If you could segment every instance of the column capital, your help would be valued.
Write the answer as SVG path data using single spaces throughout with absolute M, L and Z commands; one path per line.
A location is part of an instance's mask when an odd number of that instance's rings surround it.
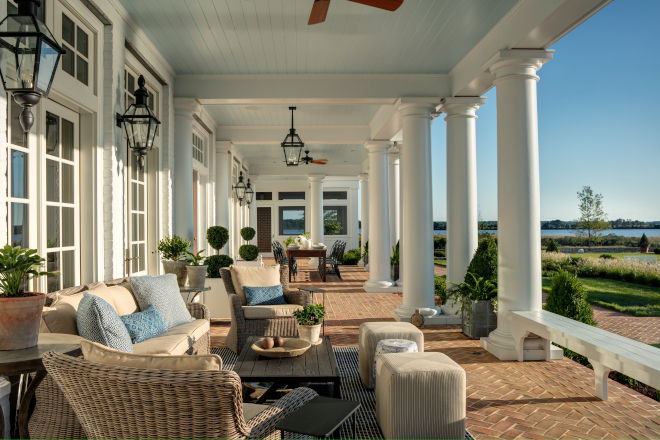
M 232 143 L 229 141 L 216 141 L 215 144 L 215 148 L 216 152 L 224 152 L 228 153 L 230 152 L 232 147 Z
M 402 114 L 402 118 L 413 117 L 413 118 L 418 117 L 432 119 L 432 112 L 441 104 L 442 98 L 438 97 L 402 97 L 395 102 L 395 106 Z
M 362 173 L 358 175 L 358 176 L 362 182 L 368 182 L 369 178 L 369 177 L 368 173 Z
M 509 79 L 533 79 L 538 81 L 538 77 L 535 73 L 547 62 L 553 58 L 554 50 L 532 49 L 508 49 L 499 51 L 488 60 L 482 67 L 483 71 L 489 71 L 496 76 L 495 85 L 504 78 Z
M 324 174 L 310 174 L 309 177 L 310 182 L 318 182 L 322 183 L 324 179 L 327 176 Z
M 371 141 L 366 141 L 364 144 L 365 148 L 371 153 L 388 153 L 388 150 L 392 147 L 393 143 L 390 141 L 379 141 L 373 140 Z
M 476 119 L 478 117 L 474 114 L 478 108 L 485 103 L 486 99 L 485 97 L 450 97 L 443 100 L 442 110 L 446 113 L 445 121 L 451 118 L 472 118 Z
M 389 163 L 398 165 L 400 159 L 399 155 L 400 151 L 397 147 L 393 147 L 389 149 Z
M 201 104 L 194 98 L 174 98 L 173 101 L 174 112 L 175 118 L 179 118 L 192 119 L 194 114 L 199 114 L 202 108 Z

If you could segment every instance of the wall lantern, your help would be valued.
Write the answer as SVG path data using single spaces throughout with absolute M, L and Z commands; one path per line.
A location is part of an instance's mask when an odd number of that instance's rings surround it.
M 243 172 L 241 171 L 239 175 L 238 183 L 234 186 L 231 188 L 235 190 L 237 199 L 238 199 L 241 205 L 245 197 L 246 189 L 247 188 L 244 182 L 243 181 Z
M 254 191 L 251 187 L 250 179 L 248 179 L 247 187 L 245 191 L 245 199 L 248 206 L 253 202 L 254 195 Z
M 129 146 L 133 151 L 137 158 L 137 166 L 139 170 L 144 170 L 144 159 L 146 155 L 153 147 L 158 126 L 160 122 L 147 104 L 148 98 L 148 92 L 145 86 L 146 82 L 142 74 L 137 80 L 139 87 L 134 93 L 135 99 L 135 103 L 130 105 L 126 112 L 122 115 L 117 114 L 117 126 L 121 127 L 123 122 Z
M 42 3 L 38 0 L 18 0 L 18 14 L 9 14 L 0 24 L 0 71 L 5 91 L 12 92 L 15 101 L 24 108 L 18 119 L 25 132 L 29 131 L 35 120 L 30 108 L 39 103 L 42 96 L 48 96 L 60 57 L 66 52 L 57 42 L 46 25 L 37 19 L 37 9 Z
M 297 107 L 289 107 L 292 113 L 292 123 L 290 131 L 285 138 L 281 145 L 284 151 L 285 161 L 287 166 L 298 166 L 300 159 L 301 153 L 304 147 L 304 144 L 294 128 L 294 121 L 293 112 Z

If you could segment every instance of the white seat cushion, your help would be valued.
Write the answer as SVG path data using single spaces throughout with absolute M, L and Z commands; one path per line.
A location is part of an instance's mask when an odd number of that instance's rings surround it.
M 112 302 L 108 301 L 112 305 L 113 305 L 119 316 L 129 315 L 140 311 L 129 282 L 115 286 L 109 286 L 103 285 L 93 288 L 89 292 L 95 295 L 100 296 L 106 299 L 106 295 L 112 297 Z
M 205 335 L 210 329 L 210 324 L 208 320 L 204 319 L 198 319 L 191 322 L 174 327 L 168 330 L 168 332 L 137 344 L 133 345 L 134 354 L 159 354 L 182 355 L 191 347 L 193 343 Z
M 259 287 L 269 287 L 281 284 L 280 277 L 280 265 L 261 267 L 253 267 L 235 266 L 233 265 L 229 267 L 231 272 L 232 282 L 236 293 L 241 299 L 243 306 L 247 305 L 247 299 L 243 290 L 242 286 Z
M 245 319 L 266 319 L 292 317 L 295 310 L 299 310 L 303 308 L 302 306 L 295 304 L 287 304 L 283 305 L 250 306 L 243 306 L 242 308 Z

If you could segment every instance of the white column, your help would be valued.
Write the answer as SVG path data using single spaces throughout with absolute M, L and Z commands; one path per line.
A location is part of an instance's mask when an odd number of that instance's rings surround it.
M 175 118 L 174 133 L 175 149 L 174 147 L 173 202 L 174 223 L 173 230 L 174 234 L 178 235 L 188 240 L 192 243 L 194 238 L 193 209 L 193 178 L 192 153 L 193 115 L 202 109 L 197 100 L 186 98 L 179 98 L 174 100 Z
M 400 170 L 404 160 L 403 146 L 401 142 L 397 142 L 397 147 L 399 151 L 399 184 L 397 190 L 399 194 L 399 243 L 400 247 L 399 252 L 399 279 L 395 283 L 398 287 L 403 287 L 404 283 L 404 267 L 403 248 L 404 244 L 403 237 L 403 212 L 404 208 L 403 187 L 403 183 L 400 178 Z
M 256 194 L 256 183 L 258 179 L 258 175 L 250 175 L 251 188 L 254 190 L 254 195 L 252 204 L 248 206 L 249 212 L 249 226 L 255 230 L 255 235 L 253 239 L 250 244 L 257 246 L 258 240 L 257 217 Z
M 391 142 L 387 141 L 369 141 L 364 144 L 369 152 L 369 173 L 370 177 L 369 192 L 369 254 L 368 258 L 369 270 L 369 279 L 364 285 L 364 289 L 368 292 L 380 291 L 392 287 L 390 264 L 390 242 L 389 209 L 388 159 Z
M 468 266 L 478 245 L 477 171 L 476 162 L 476 110 L 485 103 L 485 98 L 469 97 L 454 97 L 444 99 L 443 110 L 446 114 L 447 130 L 447 250 L 447 281 L 457 285 L 464 281 Z M 453 308 L 448 305 L 442 305 L 442 313 L 446 315 L 456 315 L 459 305 L 455 304 Z
M 501 50 L 489 61 L 488 68 L 495 76 L 494 84 L 497 90 L 498 235 L 498 328 L 489 334 L 489 338 L 482 338 L 482 346 L 501 360 L 517 360 L 514 341 L 511 335 L 510 310 L 536 311 L 541 309 L 541 260 L 539 165 L 536 81 L 540 78 L 536 74 L 544 62 L 551 60 L 553 51 L 539 50 Z
M 446 323 L 446 318 L 437 318 L 441 310 L 435 305 L 434 294 L 432 194 L 431 147 L 431 114 L 436 104 L 429 98 L 401 98 L 397 104 L 402 114 L 404 154 L 400 170 L 403 189 L 402 199 L 405 205 L 403 212 L 403 224 L 406 226 L 402 229 L 404 269 L 403 304 L 394 311 L 394 318 L 399 321 L 408 321 L 418 308 L 428 324 Z
M 323 243 L 324 239 L 323 210 L 323 182 L 325 175 L 323 174 L 310 174 L 309 178 L 310 180 L 311 194 L 310 237 L 313 243 Z M 318 267 L 318 258 L 310 258 L 309 267 Z
M 369 238 L 369 177 L 368 173 L 363 173 L 359 175 L 360 180 L 361 202 L 361 254 L 364 254 L 364 246 Z M 363 259 L 362 257 L 358 262 L 358 266 L 365 267 Z
M 390 244 L 393 248 L 399 240 L 400 235 L 399 228 L 400 207 L 399 190 L 399 166 L 400 162 L 399 157 L 399 152 L 398 148 L 391 148 L 389 154 L 389 199 L 390 211 L 389 215 L 390 223 Z M 390 248 L 390 254 L 392 253 Z
M 231 148 L 231 142 L 219 141 L 215 143 L 216 151 L 216 165 L 215 169 L 216 189 L 215 198 L 216 220 L 216 226 L 220 226 L 224 227 L 229 231 L 230 224 L 229 221 L 229 199 L 231 179 L 230 158 L 229 152 Z M 228 247 L 224 247 L 224 253 L 230 254 Z M 219 252 L 223 252 L 222 248 Z

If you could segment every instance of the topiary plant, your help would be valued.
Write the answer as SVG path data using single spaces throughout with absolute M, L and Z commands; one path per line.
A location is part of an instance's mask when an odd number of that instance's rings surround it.
M 207 229 L 207 240 L 210 245 L 217 251 L 218 251 L 224 247 L 228 241 L 229 237 L 228 230 L 221 226 L 213 226 Z
M 468 267 L 464 282 L 474 286 L 475 280 L 476 279 L 482 278 L 497 284 L 497 254 L 498 252 L 496 239 L 492 236 L 487 236 L 480 242 L 476 251 Z M 470 276 L 467 274 L 472 274 L 475 276 Z
M 258 258 L 259 250 L 257 246 L 253 245 L 242 245 L 239 249 L 239 255 L 243 261 L 254 261 Z
M 223 268 L 228 267 L 234 263 L 233 259 L 227 255 L 215 255 L 208 257 L 205 261 L 208 267 L 207 272 L 210 278 L 221 278 L 220 269 Z
M 253 239 L 256 234 L 256 232 L 254 228 L 250 227 L 245 227 L 240 230 L 241 237 L 248 242 Z
M 640 247 L 645 246 L 649 246 L 650 244 L 650 242 L 648 238 L 644 232 L 640 240 L 639 245 Z
M 559 252 L 559 250 L 558 246 L 556 242 L 553 238 L 549 238 L 548 243 L 546 250 L 546 252 Z

